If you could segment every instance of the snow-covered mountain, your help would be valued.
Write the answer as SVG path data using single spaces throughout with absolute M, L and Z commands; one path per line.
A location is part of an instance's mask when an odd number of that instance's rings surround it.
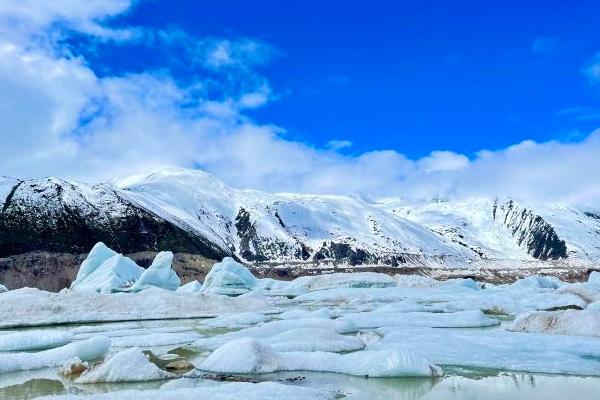
M 321 195 L 277 194 L 231 188 L 212 176 L 201 171 L 167 168 L 152 174 L 132 177 L 116 184 L 91 185 L 64 181 L 56 178 L 23 180 L 0 178 L 0 256 L 35 250 L 85 252 L 99 239 L 121 252 L 169 250 L 199 254 L 215 260 L 230 255 L 248 263 L 270 265 L 314 265 L 321 263 L 398 266 L 457 267 L 483 262 L 524 262 L 555 260 L 570 263 L 592 263 L 600 261 L 600 213 L 561 205 L 524 205 L 509 199 L 485 199 L 409 202 L 399 199 L 370 200 L 359 197 Z

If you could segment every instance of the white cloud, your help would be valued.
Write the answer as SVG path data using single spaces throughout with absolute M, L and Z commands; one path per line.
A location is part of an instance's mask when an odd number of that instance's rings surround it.
M 326 144 L 326 148 L 335 151 L 337 151 L 351 147 L 353 144 L 353 142 L 348 140 L 331 140 Z
M 243 114 L 245 109 L 263 106 L 273 97 L 268 83 L 249 69 L 264 59 L 264 54 L 253 54 L 249 39 L 240 40 L 243 50 L 236 49 L 234 42 L 226 41 L 225 52 L 213 60 L 215 68 L 229 70 L 236 64 L 235 78 L 240 82 L 238 90 L 230 90 L 227 81 L 220 96 L 210 96 L 207 88 L 221 83 L 200 78 L 184 87 L 166 73 L 148 72 L 130 75 L 98 77 L 84 59 L 63 50 L 57 41 L 41 44 L 38 40 L 23 38 L 45 35 L 59 21 L 66 21 L 92 36 L 105 31 L 104 19 L 128 9 L 130 2 L 89 2 L 90 9 L 57 10 L 53 8 L 17 11 L 4 2 L 0 3 L 0 30 L 7 30 L 6 13 L 11 13 L 24 21 L 31 19 L 18 38 L 4 36 L 0 41 L 0 119 L 0 174 L 19 176 L 56 175 L 90 181 L 106 180 L 170 165 L 204 168 L 233 186 L 268 190 L 331 193 L 370 192 L 378 196 L 397 195 L 412 197 L 498 195 L 537 200 L 564 200 L 569 202 L 591 204 L 600 200 L 600 176 L 597 172 L 600 158 L 600 131 L 594 132 L 581 142 L 571 143 L 526 141 L 502 150 L 480 152 L 470 159 L 465 155 L 447 151 L 434 151 L 422 159 L 412 160 L 394 150 L 374 151 L 356 155 L 341 154 L 340 150 L 352 144 L 346 141 L 333 141 L 324 149 L 287 139 L 284 128 L 254 123 Z M 112 4 L 115 8 L 104 8 L 99 3 Z M 68 8 L 71 3 L 65 0 L 59 3 Z M 211 43 L 220 43 L 219 39 L 210 39 Z M 192 54 L 209 54 L 192 50 Z M 36 15 L 26 18 L 27 11 Z
M 0 32 L 4 38 L 8 37 L 14 40 L 23 40 L 30 39 L 37 34 L 42 34 L 48 38 L 51 33 L 55 33 L 65 29 L 72 30 L 107 39 L 125 39 L 132 36 L 133 31 L 125 29 L 113 29 L 103 23 L 109 17 L 124 13 L 132 6 L 133 0 L 87 0 L 83 1 L 63 0 L 42 1 L 38 0 L 0 0 Z
M 469 159 L 464 155 L 448 151 L 433 151 L 430 155 L 419 160 L 418 161 L 419 168 L 425 172 L 450 171 L 459 170 L 465 168 L 469 165 Z

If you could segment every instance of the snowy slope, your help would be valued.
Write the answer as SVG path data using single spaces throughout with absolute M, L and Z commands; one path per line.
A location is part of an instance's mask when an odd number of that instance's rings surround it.
M 275 194 L 231 188 L 209 174 L 195 170 L 167 168 L 151 174 L 135 176 L 114 184 L 91 185 L 50 178 L 20 181 L 9 178 L 0 178 L 0 252 L 4 255 L 33 250 L 85 252 L 89 243 L 101 241 L 121 252 L 169 250 L 199 254 L 217 260 L 227 255 L 255 264 L 298 264 L 310 266 L 325 263 L 349 265 L 417 266 L 465 266 L 475 262 L 502 260 L 521 262 L 560 260 L 590 263 L 600 261 L 600 213 L 556 204 L 521 204 L 509 199 L 477 198 L 464 200 L 406 201 L 398 198 L 375 200 L 352 196 L 306 195 L 283 193 Z
M 250 190 L 237 190 L 229 187 L 204 172 L 169 168 L 148 176 L 132 178 L 119 184 L 127 198 L 171 221 L 183 221 L 206 236 L 231 248 L 239 258 L 249 261 L 262 262 L 344 260 L 352 263 L 401 263 L 400 256 L 448 256 L 468 259 L 477 256 L 473 252 L 437 234 L 427 227 L 396 215 L 377 204 L 369 204 L 364 201 L 353 197 L 286 194 L 271 194 Z

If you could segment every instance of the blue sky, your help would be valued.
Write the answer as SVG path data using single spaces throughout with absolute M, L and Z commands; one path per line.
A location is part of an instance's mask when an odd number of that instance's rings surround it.
M 274 47 L 271 61 L 256 69 L 270 81 L 276 100 L 247 114 L 261 122 L 276 124 L 285 128 L 287 137 L 322 147 L 330 140 L 348 140 L 354 145 L 343 150 L 352 153 L 383 149 L 394 149 L 414 158 L 439 149 L 471 154 L 482 149 L 499 149 L 523 140 L 579 140 L 600 124 L 597 88 L 591 87 L 581 71 L 600 47 L 600 2 L 581 1 L 575 6 L 568 2 L 558 1 L 414 2 L 372 1 L 368 2 L 312 1 L 282 3 L 277 1 L 184 1 L 170 2 L 156 0 L 139 3 L 126 17 L 115 20 L 118 24 L 141 26 L 156 29 L 179 29 L 198 37 L 254 38 Z M 199 71 L 175 65 L 174 56 L 161 51 L 160 46 L 98 45 L 89 56 L 97 73 L 111 74 L 168 67 L 178 79 L 186 79 Z
M 600 67 L 600 4 L 596 2 L 505 1 L 467 2 L 433 1 L 424 6 L 416 2 L 253 1 L 73 0 L 0 0 L 0 163 L 0 176 L 57 176 L 91 182 L 112 181 L 169 167 L 201 169 L 234 187 L 274 191 L 360 195 L 364 198 L 394 196 L 424 200 L 443 197 L 501 196 L 527 201 L 560 202 L 600 207 Z

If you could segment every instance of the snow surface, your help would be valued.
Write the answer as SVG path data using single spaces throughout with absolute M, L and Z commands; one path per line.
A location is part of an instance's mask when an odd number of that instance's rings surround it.
M 5 285 L 0 284 L 0 293 L 7 292 L 8 290 Z
M 376 377 L 423 377 L 438 376 L 441 371 L 438 367 L 423 359 L 416 357 L 405 351 L 392 350 L 341 354 L 322 352 L 277 352 L 269 346 L 254 339 L 243 338 L 231 341 L 217 349 L 198 367 L 202 370 L 221 373 L 256 374 L 280 371 L 305 371 L 334 372 L 352 375 Z

